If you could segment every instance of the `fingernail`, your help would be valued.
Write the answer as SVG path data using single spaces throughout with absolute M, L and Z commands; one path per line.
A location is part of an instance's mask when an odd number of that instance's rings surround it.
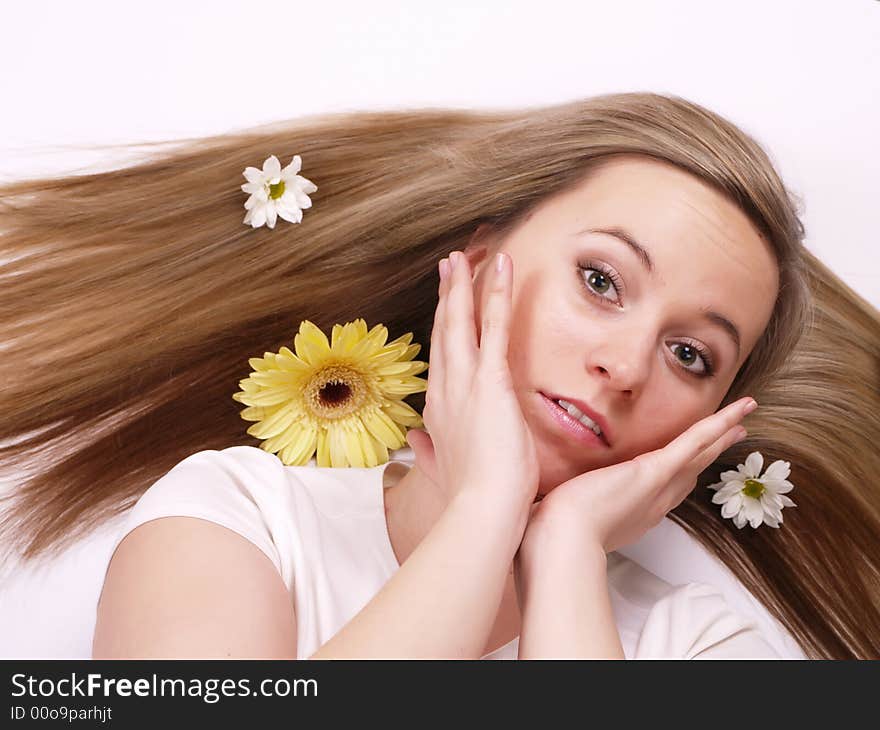
M 755 400 L 751 399 L 747 404 L 744 409 L 745 414 L 751 413 L 753 411 L 757 408 L 757 404 Z
M 502 272 L 504 265 L 504 257 L 502 253 L 496 254 L 495 268 L 496 272 Z
M 744 440 L 748 434 L 747 430 L 743 427 L 741 425 L 738 429 L 735 443 Z
M 440 276 L 441 280 L 445 279 L 448 274 L 449 267 L 449 263 L 447 259 L 443 258 L 439 263 L 439 268 Z
M 450 253 L 449 259 L 452 271 L 454 270 L 458 261 L 459 253 L 458 251 L 454 251 Z

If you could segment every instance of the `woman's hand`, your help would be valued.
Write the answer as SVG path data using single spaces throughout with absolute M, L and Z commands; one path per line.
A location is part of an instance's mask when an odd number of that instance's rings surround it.
M 486 505 L 511 508 L 514 514 L 520 515 L 523 528 L 538 487 L 539 467 L 535 446 L 514 391 L 507 359 L 512 295 L 512 261 L 502 253 L 502 271 L 496 269 L 497 258 L 488 263 L 487 279 L 488 297 L 481 318 L 479 341 L 475 318 L 474 295 L 470 263 L 461 252 L 453 251 L 448 260 L 441 260 L 439 296 L 431 338 L 428 385 L 423 418 L 428 433 L 418 429 L 409 431 L 408 440 L 424 469 L 435 478 L 450 500 L 463 491 L 486 495 Z
M 559 485 L 533 506 L 517 558 L 521 569 L 539 568 L 540 559 L 535 556 L 552 546 L 552 554 L 559 555 L 559 546 L 570 555 L 588 555 L 601 548 L 606 553 L 635 542 L 656 525 L 690 493 L 698 477 L 724 450 L 745 437 L 747 431 L 738 423 L 757 406 L 752 399 L 746 397 L 697 422 L 664 447 L 638 456 L 631 460 L 584 473 Z

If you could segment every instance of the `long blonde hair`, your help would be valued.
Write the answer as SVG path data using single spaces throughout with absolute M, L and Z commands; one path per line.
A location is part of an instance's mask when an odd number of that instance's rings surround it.
M 611 154 L 640 154 L 667 161 L 713 186 L 739 205 L 770 243 L 779 263 L 782 283 L 771 321 L 721 404 L 752 394 L 762 406 L 744 422 L 750 433 L 701 476 L 701 487 L 754 451 L 791 462 L 798 507 L 786 511 L 782 529 L 739 530 L 720 515 L 710 490 L 698 487 L 670 516 L 719 558 L 789 631 L 808 656 L 820 658 L 880 657 L 880 449 L 880 316 L 806 249 L 796 205 L 761 146 L 731 123 L 685 98 L 644 93 L 620 93 L 540 108 L 486 112 L 438 109 L 318 115 L 215 137 L 188 139 L 122 169 L 10 183 L 0 187 L 0 322 L 5 342 L 0 368 L 0 462 L 17 483 L 4 499 L 0 538 L 24 560 L 54 554 L 107 518 L 129 508 L 146 488 L 182 459 L 197 451 L 260 442 L 248 436 L 232 394 L 249 371 L 248 359 L 289 344 L 300 320 L 309 319 L 323 329 L 357 318 L 387 325 L 392 338 L 411 330 L 427 356 L 437 293 L 437 260 L 457 248 L 484 222 L 508 230 L 545 197 L 564 191 Z M 305 175 L 319 186 L 302 224 L 253 229 L 243 223 L 242 170 L 273 153 L 284 162 L 300 153 Z M 409 400 L 421 412 L 424 393 Z

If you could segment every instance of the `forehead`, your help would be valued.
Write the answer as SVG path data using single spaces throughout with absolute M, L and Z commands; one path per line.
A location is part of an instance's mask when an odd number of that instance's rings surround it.
M 732 320 L 741 332 L 743 349 L 740 360 L 744 360 L 769 320 L 778 288 L 778 268 L 771 248 L 744 213 L 732 201 L 696 177 L 669 164 L 651 158 L 627 156 L 609 160 L 576 187 L 542 205 L 528 223 L 545 229 L 549 239 L 570 250 L 594 243 L 615 254 L 615 261 L 625 262 L 625 278 L 632 278 L 634 272 L 651 284 L 652 296 L 676 308 L 714 309 Z M 647 250 L 656 268 L 652 274 L 642 269 L 637 256 L 623 243 L 606 234 L 574 235 L 587 228 L 616 228 L 624 230 Z

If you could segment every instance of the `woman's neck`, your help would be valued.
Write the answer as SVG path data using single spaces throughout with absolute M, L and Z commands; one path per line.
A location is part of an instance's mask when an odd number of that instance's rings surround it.
M 444 491 L 422 471 L 415 462 L 409 469 L 403 462 L 392 462 L 385 468 L 383 476 L 385 517 L 390 540 L 399 564 L 404 562 L 430 530 L 446 508 L 448 501 Z

